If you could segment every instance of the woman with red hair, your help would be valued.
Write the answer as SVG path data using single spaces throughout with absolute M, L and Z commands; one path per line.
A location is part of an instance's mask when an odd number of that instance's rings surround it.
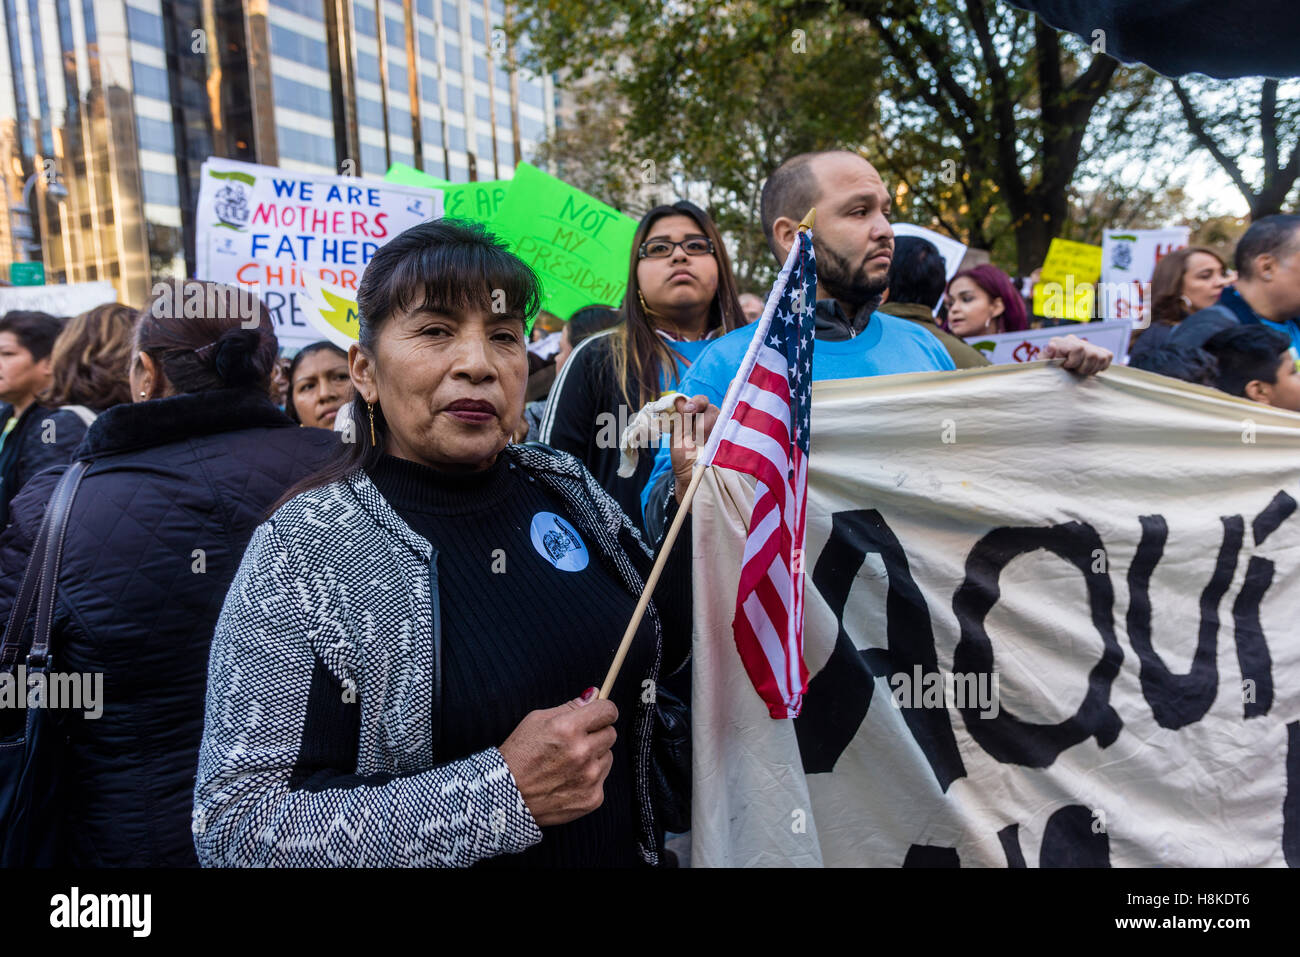
M 1007 275 L 995 266 L 984 264 L 957 273 L 949 283 L 946 291 L 947 311 L 947 327 L 950 332 L 962 338 L 1006 332 L 1018 332 L 1028 328 L 1028 320 L 1024 302 Z

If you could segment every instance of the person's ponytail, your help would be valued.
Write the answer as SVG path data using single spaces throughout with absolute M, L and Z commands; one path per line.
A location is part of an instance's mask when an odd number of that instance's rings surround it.
M 226 388 L 253 387 L 265 381 L 271 370 L 267 367 L 260 349 L 261 337 L 259 331 L 240 328 L 227 331 L 215 342 L 213 352 L 213 370 Z
M 269 312 L 250 290 L 201 280 L 178 280 L 157 285 L 154 296 L 139 317 L 135 333 L 135 351 L 150 354 L 161 366 L 164 375 L 175 393 L 194 393 L 239 387 L 268 392 L 278 346 Z

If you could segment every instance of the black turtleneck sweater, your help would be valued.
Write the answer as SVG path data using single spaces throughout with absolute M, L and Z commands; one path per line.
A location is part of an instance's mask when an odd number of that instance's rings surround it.
M 440 760 L 455 760 L 502 743 L 530 710 L 554 708 L 602 682 L 636 603 L 592 542 L 586 542 L 567 516 L 565 505 L 503 454 L 485 471 L 453 475 L 387 455 L 368 473 L 384 497 L 412 529 L 429 540 L 437 552 L 442 665 L 441 725 L 434 751 Z M 597 811 L 564 825 L 542 828 L 543 840 L 525 852 L 481 861 L 479 866 L 627 866 L 636 864 L 636 803 L 633 774 L 633 721 L 642 679 L 654 658 L 653 626 L 643 622 L 611 695 L 619 711 L 613 764 L 604 786 L 604 803 Z

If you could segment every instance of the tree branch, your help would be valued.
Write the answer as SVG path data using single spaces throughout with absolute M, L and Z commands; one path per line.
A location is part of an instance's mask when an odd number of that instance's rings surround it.
M 1255 195 L 1245 180 L 1241 171 L 1235 162 L 1227 156 L 1215 139 L 1211 136 L 1190 97 L 1177 79 L 1170 79 L 1191 134 L 1214 158 L 1225 171 L 1249 203 L 1254 200 Z

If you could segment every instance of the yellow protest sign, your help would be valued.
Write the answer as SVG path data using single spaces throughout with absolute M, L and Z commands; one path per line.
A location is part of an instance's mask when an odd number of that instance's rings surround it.
M 1095 299 L 1095 284 L 1100 278 L 1102 263 L 1102 247 L 1058 238 L 1053 238 L 1050 244 L 1047 256 L 1040 271 L 1040 281 L 1033 289 L 1033 314 L 1050 318 L 1089 321 L 1093 315 Z

